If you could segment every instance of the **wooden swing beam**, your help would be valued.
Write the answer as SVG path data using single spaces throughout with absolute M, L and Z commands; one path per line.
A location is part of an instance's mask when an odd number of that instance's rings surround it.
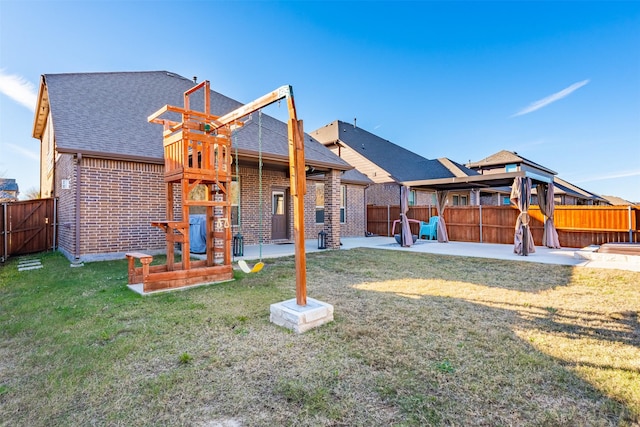
M 285 85 L 227 114 L 222 116 L 210 123 L 211 131 L 221 128 L 267 106 L 286 98 L 289 115 L 288 128 L 288 138 L 290 183 L 294 212 L 294 231 L 296 274 L 296 303 L 301 306 L 305 306 L 307 302 L 306 287 L 306 259 L 304 239 L 305 234 L 304 227 L 304 196 L 306 192 L 306 181 L 304 147 L 304 136 L 302 120 L 298 120 L 294 100 L 292 86 Z

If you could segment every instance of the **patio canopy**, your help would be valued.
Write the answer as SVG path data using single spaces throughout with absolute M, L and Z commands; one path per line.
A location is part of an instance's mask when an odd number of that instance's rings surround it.
M 471 175 L 432 179 L 408 181 L 403 182 L 400 184 L 416 189 L 427 189 L 439 191 L 465 190 L 506 186 L 510 187 L 513 183 L 516 177 L 531 178 L 532 184 L 547 184 L 553 182 L 553 174 L 545 175 L 525 170 L 511 172 Z
M 443 217 L 444 205 L 448 192 L 456 190 L 466 190 L 507 186 L 512 187 L 515 183 L 529 182 L 529 189 L 532 184 L 553 187 L 553 174 L 542 174 L 528 170 L 521 170 L 512 172 L 470 175 L 460 174 L 454 177 L 408 181 L 400 183 L 413 189 L 435 190 L 436 194 L 439 220 L 438 242 L 449 242 Z M 516 231 L 514 238 L 515 252 L 521 255 L 527 255 L 530 251 L 522 250 L 522 242 L 518 240 L 522 232 L 523 223 L 522 218 L 528 218 L 528 202 L 523 214 L 523 207 L 519 207 L 521 213 L 515 227 Z M 528 219 L 524 224 L 524 231 L 528 233 Z M 545 232 L 547 227 L 545 222 Z M 550 224 L 553 225 L 551 218 Z

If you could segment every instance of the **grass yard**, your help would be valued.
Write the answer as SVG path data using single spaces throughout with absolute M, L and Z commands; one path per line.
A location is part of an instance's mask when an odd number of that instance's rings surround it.
M 44 269 L 18 272 L 16 258 L 0 268 L 0 426 L 84 425 L 291 426 L 487 425 L 554 426 L 638 425 L 640 418 L 640 273 L 369 249 L 308 253 L 308 295 L 335 305 L 335 321 L 299 336 L 269 323 L 269 304 L 295 297 L 295 270 L 293 257 L 269 260 L 263 272 L 251 275 L 237 274 L 237 281 L 188 290 L 142 297 L 128 290 L 126 261 L 89 263 L 73 269 L 61 254 L 40 254 Z

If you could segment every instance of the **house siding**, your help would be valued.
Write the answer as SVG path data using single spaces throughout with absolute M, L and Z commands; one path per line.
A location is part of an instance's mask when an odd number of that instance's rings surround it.
M 366 175 L 366 176 L 377 184 L 391 182 L 393 179 L 388 172 L 383 169 L 372 162 L 364 156 L 348 146 L 339 146 L 333 145 L 328 148 L 360 172 Z
M 56 163 L 59 159 L 59 155 L 55 155 L 54 138 L 52 126 L 51 114 L 49 114 L 48 119 L 45 125 L 40 146 L 40 189 L 41 197 L 45 198 L 52 197 L 54 193 L 54 173 L 57 169 L 56 167 L 51 168 L 49 163 L 52 159 Z M 68 174 L 65 178 L 70 178 Z

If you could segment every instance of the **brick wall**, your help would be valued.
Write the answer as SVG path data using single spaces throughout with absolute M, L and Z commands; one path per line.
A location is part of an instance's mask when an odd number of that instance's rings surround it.
M 166 220 L 166 186 L 164 182 L 162 165 L 91 158 L 84 157 L 81 162 L 81 193 L 80 212 L 81 218 L 80 253 L 82 257 L 123 253 L 134 250 L 148 251 L 163 250 L 165 246 L 165 236 L 161 230 L 150 225 L 151 221 Z M 289 239 L 293 239 L 293 207 L 289 187 L 289 178 L 284 170 L 262 170 L 262 198 L 259 194 L 259 180 L 258 171 L 256 167 L 242 166 L 240 170 L 240 186 L 242 197 L 240 209 L 242 233 L 246 245 L 259 244 L 261 234 L 264 244 L 271 243 L 272 191 L 284 191 L 287 197 Z M 59 248 L 71 259 L 75 254 L 76 178 L 76 158 L 72 155 L 59 155 L 56 166 L 56 194 L 59 199 Z M 347 186 L 347 223 L 340 226 L 342 235 L 362 235 L 364 231 L 364 186 Z M 315 225 L 315 181 L 308 180 L 305 198 L 305 239 L 315 239 L 323 224 Z M 181 202 L 180 186 L 173 183 L 175 205 L 174 220 L 181 219 Z M 70 189 L 61 189 L 61 179 L 70 179 Z M 339 219 L 339 185 L 336 200 Z M 238 226 L 232 226 L 232 234 L 238 233 Z M 260 207 L 262 207 L 262 225 L 260 219 Z
M 75 171 L 76 162 L 73 155 L 69 154 L 62 154 L 57 157 L 55 169 L 54 195 L 58 198 L 57 208 L 58 234 L 58 249 L 71 259 L 75 254 L 75 220 L 76 216 L 75 209 L 75 197 L 76 169 Z M 70 184 L 69 189 L 62 189 L 61 180 L 69 180 Z
M 272 191 L 284 191 L 287 196 L 288 226 L 288 237 L 293 240 L 293 212 L 292 199 L 288 191 L 290 181 L 285 171 L 262 169 L 262 194 L 260 198 L 259 185 L 260 181 L 257 167 L 240 166 L 240 192 L 242 196 L 240 204 L 241 228 L 241 233 L 244 239 L 244 243 L 250 245 L 259 243 L 261 235 L 263 243 L 271 243 L 272 205 Z M 238 228 L 233 226 L 233 234 L 237 233 Z
M 328 249 L 338 249 L 340 245 L 340 207 L 341 203 L 340 184 L 340 172 L 335 169 L 325 175 L 324 186 L 324 229 L 327 234 L 326 243 Z
M 158 249 L 165 247 L 165 237 L 161 230 L 150 225 L 151 221 L 166 220 L 166 191 L 163 179 L 163 165 L 88 158 L 83 158 L 81 165 L 81 191 L 80 214 L 82 219 L 81 240 L 81 254 L 93 254 Z M 179 211 L 175 219 L 180 218 Z
M 341 224 L 341 231 L 340 233 L 342 237 L 361 237 L 365 235 L 366 227 L 365 214 L 366 210 L 365 197 L 365 187 L 356 185 L 347 185 L 346 188 L 347 193 L 346 197 L 347 201 L 346 214 L 346 222 Z
M 385 206 L 389 205 L 394 206 L 400 204 L 400 185 L 396 183 L 386 183 L 382 184 L 374 184 L 369 186 L 366 190 L 366 203 L 370 205 Z M 415 191 L 415 205 L 420 206 L 424 206 L 435 205 L 435 194 L 433 191 L 427 190 L 412 189 L 411 191 Z
M 400 186 L 396 183 L 386 183 L 382 184 L 373 184 L 368 187 L 366 191 L 366 200 L 367 204 L 380 206 L 393 205 L 399 205 L 400 201 Z

